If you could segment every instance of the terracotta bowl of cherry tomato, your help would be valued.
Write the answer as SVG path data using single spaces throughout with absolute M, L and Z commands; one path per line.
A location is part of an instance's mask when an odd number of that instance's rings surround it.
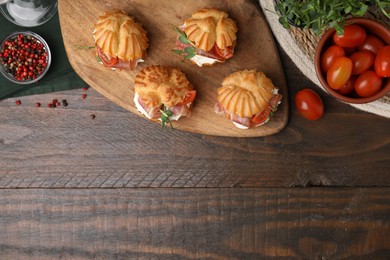
M 26 31 L 24 32 L 15 32 L 6 37 L 0 44 L 0 71 L 3 76 L 14 83 L 24 85 L 35 83 L 42 79 L 49 69 L 51 62 L 51 53 L 48 45 L 44 39 L 39 35 L 33 32 Z
M 343 102 L 360 104 L 371 102 L 380 98 L 390 91 L 390 30 L 385 26 L 371 19 L 359 18 L 352 18 L 346 21 L 344 28 L 344 33 L 339 35 L 332 29 L 327 30 L 320 40 L 316 49 L 314 64 L 318 78 L 324 88 L 332 95 Z

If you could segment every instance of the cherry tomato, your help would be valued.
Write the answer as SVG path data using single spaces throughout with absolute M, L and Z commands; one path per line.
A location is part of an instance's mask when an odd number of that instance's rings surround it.
M 219 56 L 224 60 L 228 59 L 232 57 L 234 52 L 233 53 L 233 48 L 228 47 L 227 49 L 220 49 L 217 45 L 216 43 L 214 46 L 215 53 Z
M 322 117 L 322 116 L 324 112 L 324 108 L 322 100 L 318 94 L 314 91 L 310 89 L 303 89 L 299 91 L 298 91 L 296 95 L 295 96 L 295 105 L 299 113 L 305 118 L 309 120 L 317 120 Z
M 382 78 L 377 75 L 374 71 L 370 70 L 365 72 L 364 72 L 358 76 L 354 85 L 354 89 L 357 94 L 361 97 L 367 97 L 371 96 L 375 94 L 381 89 L 382 85 Z
M 328 70 L 331 64 L 337 57 L 341 57 L 345 56 L 345 52 L 343 48 L 337 45 L 332 45 L 325 51 L 321 57 L 321 68 L 323 72 L 323 73 L 327 73 Z
M 111 67 L 117 64 L 118 63 L 118 59 L 117 57 L 113 58 L 108 56 L 109 55 L 104 54 L 99 46 L 97 46 L 97 50 L 99 57 L 103 64 L 107 67 Z
M 363 51 L 359 51 L 354 53 L 350 56 L 351 61 L 352 59 L 353 67 L 352 74 L 355 75 L 360 74 L 363 72 L 368 70 L 373 64 L 375 59 L 375 55 L 372 52 L 364 50 Z
M 379 51 L 375 59 L 375 65 L 374 63 L 375 71 L 379 76 L 384 77 L 390 77 L 390 45 L 388 45 L 379 50 Z
M 352 75 L 345 85 L 343 85 L 339 90 L 338 88 L 337 92 L 343 95 L 348 95 L 352 93 L 354 89 L 354 85 L 357 77 L 358 76 Z
M 360 51 L 365 50 L 373 52 L 375 54 L 377 54 L 380 49 L 385 46 L 384 42 L 379 38 L 373 35 L 367 34 L 367 36 L 365 41 L 361 46 L 360 44 L 359 49 Z
M 350 77 L 351 77 L 353 66 L 352 60 L 346 57 L 337 57 L 334 61 L 329 68 L 327 75 L 327 82 L 328 84 L 331 88 L 336 90 L 341 88 L 344 84 L 346 84 Z
M 334 34 L 333 39 L 336 44 L 342 47 L 356 47 L 363 44 L 364 43 L 366 38 L 366 34 L 365 30 L 361 27 L 357 25 L 351 24 L 353 25 L 348 25 L 344 26 L 344 33 L 341 35 L 337 35 L 337 33 Z

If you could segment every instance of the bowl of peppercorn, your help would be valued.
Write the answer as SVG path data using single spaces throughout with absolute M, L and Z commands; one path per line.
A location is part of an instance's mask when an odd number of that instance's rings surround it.
M 33 32 L 27 31 L 22 32 L 15 32 L 9 35 L 1 42 L 0 48 L 0 58 L 1 62 L 0 71 L 3 76 L 12 82 L 23 85 L 31 84 L 37 82 L 43 78 L 49 69 L 51 62 L 51 55 L 49 47 L 45 40 L 39 35 Z

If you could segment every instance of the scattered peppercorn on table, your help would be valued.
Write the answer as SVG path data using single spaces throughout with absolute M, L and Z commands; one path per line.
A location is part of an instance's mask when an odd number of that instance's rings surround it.
M 389 208 L 390 192 L 390 158 L 389 119 L 359 111 L 322 92 L 301 73 L 284 52 L 279 49 L 288 87 L 289 119 L 285 128 L 274 135 L 252 138 L 238 138 L 210 136 L 163 128 L 123 109 L 91 88 L 84 88 L 8 98 L 0 101 L 0 259 L 139 259 L 260 259 L 274 257 L 285 257 L 303 259 L 328 259 L 351 258 L 384 259 L 390 254 L 390 212 Z M 318 121 L 310 121 L 302 117 L 294 106 L 294 98 L 297 92 L 305 88 L 314 89 L 322 98 L 325 110 L 323 115 Z M 226 1 L 214 1 L 221 8 Z

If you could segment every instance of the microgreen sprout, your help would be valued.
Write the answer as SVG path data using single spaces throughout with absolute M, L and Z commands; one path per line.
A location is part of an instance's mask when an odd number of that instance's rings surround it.
M 196 48 L 194 44 L 189 40 L 185 32 L 181 31 L 179 28 L 175 27 L 174 30 L 175 32 L 179 34 L 178 40 L 183 44 L 189 46 L 183 49 L 185 50 L 173 49 L 172 52 L 174 52 L 176 54 L 181 55 L 185 55 L 183 61 L 186 59 L 190 59 L 194 57 L 196 54 Z
M 161 126 L 164 127 L 168 122 L 170 125 L 171 129 L 174 129 L 171 121 L 171 117 L 173 116 L 173 113 L 168 109 L 164 107 L 164 110 L 160 110 L 161 114 L 161 118 L 160 116 L 161 122 Z

